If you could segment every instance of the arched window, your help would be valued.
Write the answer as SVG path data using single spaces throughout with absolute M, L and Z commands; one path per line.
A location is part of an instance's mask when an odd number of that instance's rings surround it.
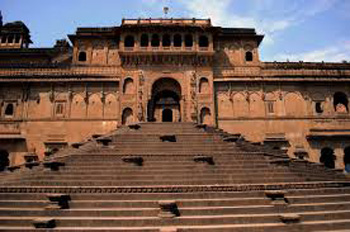
M 326 147 L 321 150 L 320 162 L 324 164 L 325 167 L 330 168 L 335 168 L 335 157 L 333 149 L 329 148 L 330 147 Z
M 154 34 L 152 35 L 151 46 L 154 47 L 159 47 L 160 46 L 160 42 L 159 35 L 158 34 Z
M 205 124 L 210 124 L 211 118 L 211 116 L 210 109 L 206 107 L 204 107 L 201 109 L 200 116 L 200 123 Z
M 247 51 L 245 55 L 245 59 L 248 63 L 249 62 L 253 61 L 253 53 L 251 51 Z
M 344 159 L 345 171 L 348 173 L 350 173 L 350 145 L 348 148 L 347 146 L 344 150 Z
M 8 38 L 8 43 L 13 43 L 14 39 L 14 36 L 12 35 L 11 34 Z
M 186 35 L 185 38 L 185 47 L 192 47 L 193 45 L 193 39 L 192 35 Z
M 209 41 L 207 36 L 202 35 L 202 36 L 199 37 L 199 47 L 208 47 L 209 45 Z
M 55 114 L 58 115 L 62 115 L 64 110 L 63 105 L 62 103 L 57 103 L 56 106 Z
M 123 110 L 122 117 L 122 124 L 124 125 L 131 124 L 133 121 L 133 112 L 131 108 L 126 108 Z
M 10 163 L 9 160 L 9 153 L 5 150 L 0 150 L 0 171 L 4 171 L 6 167 L 8 167 Z
M 149 43 L 149 39 L 147 34 L 142 34 L 141 39 L 141 41 L 140 46 L 143 47 L 148 47 Z
M 78 60 L 78 61 L 83 62 L 84 62 L 88 59 L 87 58 L 86 52 L 82 51 L 80 53 L 79 51 Z
M 6 43 L 6 39 L 7 37 L 6 36 L 2 36 L 1 41 L 1 43 Z
M 15 43 L 19 43 L 20 41 L 20 36 L 18 34 L 15 38 Z
M 323 112 L 323 107 L 322 102 L 315 102 L 315 110 L 317 114 L 322 114 Z
M 13 116 L 14 114 L 14 106 L 11 102 L 10 104 L 7 104 L 6 108 L 4 114 L 5 112 L 5 116 Z
M 180 34 L 176 34 L 175 36 L 174 34 L 174 47 L 181 47 L 182 45 L 182 36 Z
M 125 37 L 124 46 L 125 47 L 134 47 L 134 42 L 135 44 L 134 39 L 135 38 L 131 35 L 129 35 Z
M 131 78 L 126 78 L 124 81 L 123 89 L 123 93 L 126 94 L 132 94 L 134 92 L 134 88 L 133 79 Z
M 209 83 L 207 78 L 203 77 L 200 79 L 199 88 L 199 93 L 205 94 L 209 93 Z
M 333 97 L 333 103 L 335 111 L 339 113 L 347 113 L 348 111 L 348 99 L 346 94 L 342 92 L 336 92 Z
M 170 47 L 171 45 L 171 39 L 169 34 L 165 34 L 164 36 L 163 34 L 163 38 L 162 43 L 163 47 Z

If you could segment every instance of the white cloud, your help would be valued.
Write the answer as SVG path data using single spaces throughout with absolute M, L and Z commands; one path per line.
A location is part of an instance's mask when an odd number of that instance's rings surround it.
M 276 56 L 274 60 L 281 61 L 289 60 L 290 61 L 296 61 L 317 62 L 325 61 L 332 62 L 340 62 L 344 60 L 350 61 L 350 42 L 343 42 L 338 45 L 327 47 L 320 49 L 312 51 L 309 51 L 301 53 L 290 53 L 280 54 Z
M 265 45 L 273 44 L 275 35 L 277 32 L 285 30 L 290 27 L 304 22 L 308 18 L 328 10 L 339 0 L 299 0 L 295 1 L 267 0 L 252 0 L 251 9 L 248 16 L 244 16 L 234 13 L 229 9 L 234 9 L 236 0 L 182 0 L 181 2 L 193 17 L 211 18 L 214 25 L 232 27 L 249 27 L 256 28 L 258 32 L 266 35 L 264 42 Z

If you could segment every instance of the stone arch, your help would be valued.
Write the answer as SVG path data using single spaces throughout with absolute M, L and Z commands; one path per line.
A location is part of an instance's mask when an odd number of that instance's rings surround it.
M 162 122 L 173 122 L 173 113 L 172 109 L 166 108 L 162 110 Z
M 134 82 L 132 78 L 129 77 L 124 80 L 123 89 L 123 94 L 134 94 Z
M 9 103 L 6 105 L 5 112 L 4 110 L 5 117 L 8 116 L 6 117 L 11 117 L 13 116 L 15 112 L 15 108 L 13 103 Z
M 207 78 L 206 77 L 202 77 L 199 82 L 199 93 L 204 94 L 209 94 L 210 90 L 209 92 L 209 82 Z
M 250 96 L 249 107 L 250 105 L 249 114 L 252 117 L 263 117 L 265 114 L 265 107 L 264 102 L 261 97 L 258 93 L 252 93 Z
M 171 38 L 169 34 L 164 34 L 162 38 L 162 46 L 165 47 L 170 47 L 171 45 Z
M 128 107 L 123 109 L 122 118 L 122 124 L 125 125 L 132 124 L 134 119 L 133 118 L 133 110 L 130 108 Z
M 246 96 L 242 93 L 236 93 L 233 97 L 234 115 L 237 117 L 243 117 L 248 116 L 248 104 Z
M 79 94 L 77 94 L 73 96 L 71 106 L 71 118 L 84 118 L 86 113 L 86 104 L 85 99 Z
M 300 94 L 293 92 L 291 92 L 286 95 L 284 99 L 285 111 L 287 116 L 298 117 L 300 117 L 305 116 L 305 103 L 304 99 Z
M 182 36 L 179 34 L 175 34 L 174 37 L 174 47 L 181 47 L 182 45 Z
M 343 160 L 344 160 L 345 171 L 346 173 L 350 173 L 350 146 L 349 146 L 345 148 L 344 151 L 344 156 Z
M 107 94 L 105 98 L 105 103 L 104 114 L 105 118 L 117 118 L 118 116 L 118 105 L 116 97 L 114 94 Z
M 141 37 L 140 46 L 143 47 L 148 47 L 149 43 L 149 38 L 147 34 L 142 34 Z
M 159 47 L 160 45 L 160 39 L 158 34 L 153 34 L 152 37 L 151 42 L 151 46 L 154 47 Z
M 0 172 L 5 170 L 9 165 L 10 164 L 9 155 L 8 151 L 0 149 Z
M 227 93 L 223 92 L 219 92 L 218 95 L 218 113 L 219 117 L 232 117 L 233 115 L 233 105 L 231 100 Z
M 127 35 L 125 38 L 124 43 L 124 47 L 134 47 L 135 42 L 134 38 L 135 37 L 131 35 Z
M 348 98 L 346 94 L 342 92 L 336 92 L 333 96 L 333 104 L 335 112 L 340 113 L 347 113 L 349 110 L 348 105 L 349 103 Z
M 93 94 L 89 97 L 88 114 L 89 118 L 101 118 L 102 116 L 102 110 L 103 106 L 99 94 Z
M 148 103 L 148 121 L 160 120 L 160 110 L 166 108 L 170 108 L 175 111 L 177 111 L 179 116 L 174 118 L 181 121 L 180 114 L 180 106 L 181 92 L 181 87 L 180 83 L 176 80 L 172 78 L 160 78 L 153 83 L 151 91 L 151 98 Z M 155 116 L 158 115 L 158 117 Z
M 87 55 L 85 51 L 80 51 L 78 55 L 78 61 L 83 62 L 87 61 Z
M 205 35 L 203 35 L 199 37 L 199 47 L 209 47 L 209 40 L 207 36 Z
M 336 158 L 334 154 L 334 150 L 332 148 L 328 147 L 325 147 L 321 149 L 320 160 L 320 162 L 324 164 L 325 167 L 330 168 L 335 168 L 335 160 Z
M 187 34 L 186 36 L 185 34 L 185 47 L 193 47 L 193 36 L 191 34 Z
M 245 56 L 245 61 L 250 62 L 254 61 L 253 60 L 253 53 L 250 51 L 246 51 Z
M 200 112 L 200 123 L 209 125 L 210 123 L 211 125 L 211 113 L 209 108 L 207 107 L 203 107 Z

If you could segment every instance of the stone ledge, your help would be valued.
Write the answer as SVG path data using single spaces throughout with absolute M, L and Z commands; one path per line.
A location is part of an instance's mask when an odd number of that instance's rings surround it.
M 196 185 L 158 186 L 141 186 L 137 187 L 132 186 L 120 187 L 98 186 L 100 187 L 78 186 L 69 186 L 65 187 L 57 186 L 12 186 L 0 187 L 0 193 L 70 193 L 98 193 L 96 194 L 105 193 L 180 193 L 203 192 L 236 192 L 255 191 L 278 190 L 289 190 L 308 189 L 346 187 L 350 188 L 350 181 L 326 181 L 324 182 L 309 182 L 301 183 L 303 182 L 289 183 L 263 184 L 249 184 L 227 185 Z

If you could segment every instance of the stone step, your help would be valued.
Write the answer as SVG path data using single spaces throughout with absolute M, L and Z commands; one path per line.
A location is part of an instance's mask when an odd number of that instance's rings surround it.
M 347 231 L 350 226 L 350 220 L 328 220 L 326 221 L 319 221 L 301 222 L 297 224 L 293 225 L 287 225 L 281 222 L 275 223 L 266 223 L 244 224 L 236 224 L 214 225 L 203 225 L 205 226 L 198 225 L 182 226 L 182 225 L 173 227 L 169 226 L 137 227 L 88 227 L 84 226 L 80 227 L 59 227 L 54 230 L 59 232 L 74 231 L 114 231 L 123 232 L 127 231 L 132 232 L 150 232 L 175 231 L 172 229 L 177 229 L 177 231 L 196 232 L 247 232 L 245 231 L 254 232 L 276 232 L 315 231 L 322 232 L 326 231 L 339 232 L 343 232 Z M 15 226 L 7 227 L 1 226 L 0 229 L 2 231 L 20 232 L 24 231 L 33 232 L 39 231 L 30 226 L 24 227 Z
M 175 226 L 212 225 L 237 224 L 271 223 L 280 223 L 280 214 L 270 213 L 272 214 L 246 214 L 220 215 L 182 216 L 169 219 L 162 219 L 158 217 L 137 217 L 133 216 L 129 217 L 64 217 L 56 216 L 55 219 L 57 227 L 68 227 L 88 225 L 92 227 L 100 227 L 102 226 L 107 227 L 124 226 L 126 227 L 141 226 L 145 227 L 150 226 Z M 350 210 L 339 211 L 304 212 L 299 214 L 302 222 L 313 221 L 342 220 L 349 220 Z M 7 226 L 29 226 L 36 217 L 11 217 L 7 216 L 5 217 L 0 217 L 0 225 Z

